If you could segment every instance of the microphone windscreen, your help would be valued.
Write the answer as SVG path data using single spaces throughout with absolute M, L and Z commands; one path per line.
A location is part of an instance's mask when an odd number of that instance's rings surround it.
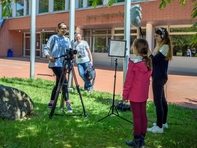
M 130 21 L 132 26 L 136 27 L 140 27 L 141 23 L 142 16 L 141 12 L 142 10 L 139 4 L 138 4 L 131 6 L 130 11 Z

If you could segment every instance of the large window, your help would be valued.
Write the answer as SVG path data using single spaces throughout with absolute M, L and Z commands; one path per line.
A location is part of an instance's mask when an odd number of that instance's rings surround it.
M 97 36 L 93 37 L 93 40 L 94 52 L 104 52 L 102 53 L 108 52 L 108 40 L 111 38 L 109 37 L 108 37 Z
M 104 53 L 108 52 L 108 44 L 109 40 L 111 37 L 111 30 L 105 29 L 103 30 L 100 29 L 96 30 L 84 30 L 84 40 L 86 40 L 90 46 L 90 48 L 92 52 L 100 52 Z
M 170 28 L 170 32 L 197 32 L 197 28 L 193 28 L 186 27 L 182 28 Z
M 65 10 L 65 0 L 54 0 L 54 11 L 58 11 Z
M 24 12 L 23 14 L 24 5 L 24 1 L 22 0 L 18 0 L 18 2 L 16 4 L 16 16 L 23 16 Z
M 26 15 L 27 15 L 31 14 L 29 12 L 29 7 L 30 3 L 29 0 L 27 0 L 27 4 Z
M 79 0 L 79 8 L 83 8 L 83 0 Z
M 92 36 L 93 36 L 92 38 L 93 52 L 101 52 L 105 53 L 108 52 L 108 44 L 109 40 L 111 37 L 111 30 L 92 30 Z
M 48 12 L 49 0 L 39 0 L 39 13 L 44 13 Z

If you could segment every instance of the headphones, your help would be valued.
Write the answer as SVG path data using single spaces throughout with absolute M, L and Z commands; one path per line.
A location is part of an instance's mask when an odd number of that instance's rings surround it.
M 160 36 L 162 40 L 166 37 L 165 30 L 165 29 L 160 27 L 160 28 L 157 29 L 160 31 L 161 31 L 161 35 Z

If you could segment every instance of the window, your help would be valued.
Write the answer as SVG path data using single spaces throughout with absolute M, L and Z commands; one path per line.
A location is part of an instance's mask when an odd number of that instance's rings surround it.
M 29 15 L 29 3 L 30 5 L 29 0 L 27 0 L 27 9 L 24 11 L 26 11 L 26 15 Z
M 197 32 L 197 29 L 196 28 L 192 28 L 186 27 L 184 28 L 170 28 L 170 32 Z
M 107 41 L 107 37 L 95 36 L 97 37 L 93 37 L 93 40 L 94 52 L 108 52 L 108 49 L 107 44 L 108 46 Z
M 94 30 L 93 29 L 92 34 L 99 34 L 97 35 L 106 34 L 110 34 L 111 36 L 111 30 Z
M 23 16 L 24 12 L 23 14 L 24 4 L 23 0 L 18 0 L 18 2 L 16 4 L 16 16 Z
M 54 11 L 58 11 L 65 10 L 65 0 L 54 0 Z
M 39 0 L 39 13 L 44 13 L 48 12 L 49 1 L 47 0 Z
M 115 30 L 115 34 L 124 34 L 124 30 Z M 137 30 L 136 29 L 132 30 L 134 29 L 130 30 L 130 33 L 132 33 L 136 34 L 137 32 Z
M 79 0 L 79 8 L 83 8 L 83 0 Z

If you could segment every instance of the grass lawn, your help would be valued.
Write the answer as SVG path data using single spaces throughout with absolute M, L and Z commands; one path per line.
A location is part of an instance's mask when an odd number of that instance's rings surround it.
M 54 84 L 55 82 L 41 79 L 2 78 L 0 78 L 0 84 L 2 85 L 14 87 L 23 91 L 30 96 L 34 103 L 34 109 L 31 115 L 20 120 L 14 121 L 4 120 L 0 119 L 0 148 L 126 148 L 125 141 L 133 139 L 133 128 L 132 124 L 116 116 L 112 115 L 98 122 L 101 119 L 110 113 L 110 105 L 111 107 L 113 97 L 111 93 L 106 93 L 97 91 L 87 92 L 81 91 L 83 101 L 88 117 L 82 116 L 69 116 L 69 113 L 65 112 L 64 116 L 59 116 L 53 115 L 50 120 L 49 115 L 50 111 L 47 107 Z M 165 130 L 163 134 L 159 134 L 147 133 L 145 141 L 146 143 L 146 148 L 197 148 L 197 110 L 188 108 L 181 107 L 174 105 L 169 105 L 169 109 L 168 122 L 169 128 Z M 69 93 L 69 95 L 74 114 L 84 114 L 79 95 L 75 88 L 74 91 Z M 156 119 L 155 107 L 152 101 L 147 103 L 147 110 L 149 128 Z M 132 122 L 131 112 L 129 111 L 124 112 L 118 111 L 120 116 Z M 115 95 L 115 105 L 121 100 L 121 95 Z M 57 108 L 54 112 L 62 114 L 63 112 Z M 60 99 L 59 97 L 57 104 L 59 106 Z

